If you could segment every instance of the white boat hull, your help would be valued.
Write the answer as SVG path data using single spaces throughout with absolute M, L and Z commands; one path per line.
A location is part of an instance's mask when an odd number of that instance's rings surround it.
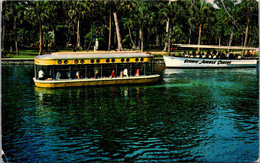
M 180 57 L 168 56 L 164 56 L 164 58 L 165 64 L 167 68 L 238 68 L 243 67 L 241 68 L 256 67 L 257 65 L 257 60 L 255 59 L 217 59 L 197 58 L 190 58 Z

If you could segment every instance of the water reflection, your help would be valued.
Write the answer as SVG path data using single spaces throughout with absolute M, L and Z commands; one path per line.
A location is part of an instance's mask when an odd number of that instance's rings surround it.
M 10 161 L 14 162 L 23 161 L 42 161 L 46 162 L 69 161 L 134 161 L 138 162 L 153 161 L 171 162 L 176 161 L 251 161 L 258 157 L 258 79 L 255 69 L 239 70 L 177 70 L 171 69 L 163 71 L 163 82 L 152 85 L 139 85 L 69 88 L 50 89 L 34 87 L 29 74 L 33 71 L 31 67 L 24 68 L 14 67 L 5 67 L 6 71 L 3 72 L 3 122 L 8 122 L 3 124 L 3 147 Z M 17 79 L 22 80 L 17 83 Z
M 179 160 L 189 157 L 195 159 L 189 152 L 190 148 L 195 148 L 202 140 L 197 136 L 200 128 L 206 125 L 208 108 L 215 108 L 211 104 L 209 99 L 201 95 L 199 99 L 193 95 L 189 98 L 179 97 L 176 89 L 175 93 L 168 94 L 169 92 L 160 88 L 160 92 L 164 92 L 169 95 L 164 97 L 154 94 L 154 90 L 149 87 L 129 86 L 122 87 L 105 87 L 99 88 L 95 87 L 85 89 L 81 88 L 71 89 L 53 89 L 35 88 L 35 92 L 39 98 L 39 108 L 44 108 L 39 110 L 39 116 L 49 114 L 46 121 L 51 122 L 55 122 L 55 128 L 66 128 L 66 131 L 57 131 L 56 135 L 63 135 L 64 138 L 71 137 L 79 137 L 80 141 L 87 140 L 88 144 L 97 148 L 95 155 L 101 155 L 107 152 L 109 157 L 114 156 L 112 159 L 123 158 L 125 154 L 126 161 L 133 161 L 148 154 L 149 158 L 158 157 L 158 154 L 163 155 L 168 157 L 172 155 L 172 150 L 178 150 L 182 151 L 175 154 Z M 56 121 L 64 121 L 65 118 L 67 123 L 56 123 Z M 152 93 L 152 97 L 146 95 Z M 62 103 L 57 103 L 57 101 L 62 101 Z M 72 99 L 66 97 L 73 97 L 73 102 Z M 158 153 L 153 156 L 154 152 Z M 186 104 L 184 108 L 183 103 Z

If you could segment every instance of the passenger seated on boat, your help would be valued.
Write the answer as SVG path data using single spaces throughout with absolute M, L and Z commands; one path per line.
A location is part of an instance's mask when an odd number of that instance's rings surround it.
M 217 58 L 217 55 L 215 53 L 212 58 L 215 59 Z
M 184 57 L 190 57 L 190 52 L 187 53 L 189 54 L 185 54 Z
M 249 50 L 248 50 L 245 56 L 245 58 L 249 58 L 250 57 L 250 53 Z
M 37 79 L 41 80 L 45 80 L 44 79 L 45 74 L 43 70 L 42 69 L 38 72 L 38 76 L 39 78 Z
M 123 71 L 121 69 L 119 77 L 123 77 Z
M 135 76 L 139 76 L 139 69 L 136 69 Z
M 212 56 L 210 53 L 208 56 L 207 54 L 207 58 L 210 58 L 211 60 Z
M 58 71 L 56 74 L 56 80 L 60 80 L 61 76 L 61 73 Z
M 186 52 L 185 50 L 182 55 L 182 57 L 185 57 L 187 53 Z
M 237 59 L 241 59 L 242 58 L 239 54 L 237 57 Z
M 226 53 L 225 57 L 228 58 L 230 57 L 230 55 L 228 51 L 226 51 Z
M 128 77 L 128 69 L 126 67 L 123 72 L 123 75 L 127 77 Z
M 67 76 L 70 80 L 71 79 L 71 75 L 69 71 L 67 72 Z
M 203 51 L 200 56 L 202 58 L 206 58 L 207 56 Z
M 115 72 L 113 69 L 110 77 L 113 78 L 117 77 L 116 76 L 114 72 Z
M 253 59 L 253 54 L 250 54 L 250 59 Z
M 99 73 L 97 69 L 94 74 L 94 78 L 96 79 L 99 78 Z
M 194 50 L 190 56 L 192 58 L 196 56 L 196 52 Z
M 80 78 L 80 71 L 77 71 L 76 74 L 76 76 L 79 80 Z

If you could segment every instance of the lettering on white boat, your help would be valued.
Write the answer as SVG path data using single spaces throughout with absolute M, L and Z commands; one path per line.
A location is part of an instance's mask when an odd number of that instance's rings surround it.
M 190 60 L 186 59 L 185 58 L 184 63 L 198 63 L 200 61 L 198 60 Z
M 221 60 L 216 63 L 218 64 L 231 64 L 231 61 L 221 61 Z
M 185 58 L 184 63 L 189 63 L 204 64 L 217 64 L 215 63 L 220 64 L 231 64 L 232 61 L 225 61 L 219 60 L 219 61 L 205 60 L 200 61 L 198 60 L 192 60 L 186 59 Z
M 203 60 L 198 64 L 215 64 L 216 62 L 217 61 L 213 61 Z

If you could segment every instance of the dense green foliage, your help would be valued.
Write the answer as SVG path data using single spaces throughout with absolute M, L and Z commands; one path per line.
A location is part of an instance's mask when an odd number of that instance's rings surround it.
M 40 55 L 44 51 L 55 51 L 59 49 L 78 49 L 93 50 L 97 38 L 99 42 L 98 49 L 106 50 L 115 49 L 139 49 L 142 51 L 145 49 L 159 49 L 167 51 L 173 43 L 196 44 L 213 45 L 250 46 L 258 47 L 259 42 L 258 35 L 259 31 L 258 26 L 258 2 L 255 0 L 242 0 L 240 4 L 235 0 L 215 0 L 214 5 L 204 0 L 198 1 L 191 0 L 163 1 L 117 1 L 115 0 L 111 1 L 2 1 L 2 50 L 15 51 L 19 56 L 19 49 L 38 49 Z

